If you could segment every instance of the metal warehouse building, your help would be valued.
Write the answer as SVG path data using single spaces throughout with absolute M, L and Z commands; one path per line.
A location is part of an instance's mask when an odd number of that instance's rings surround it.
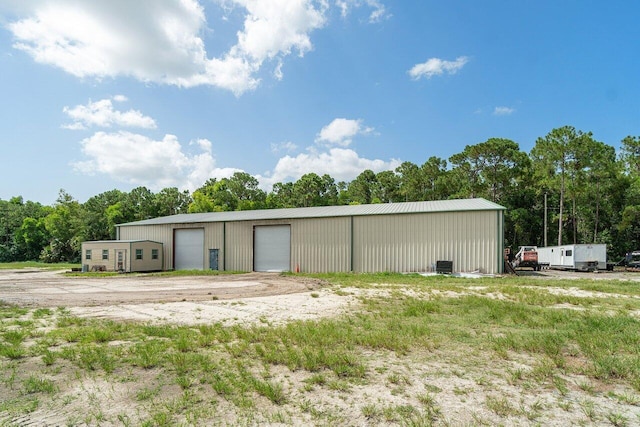
M 366 272 L 409 272 L 432 271 L 438 261 L 451 261 L 455 272 L 478 271 L 489 273 L 503 273 L 504 207 L 483 199 L 453 200 L 264 210 L 182 214 L 117 225 L 118 240 L 149 240 L 163 243 L 164 269 L 213 269 L 235 271 Z

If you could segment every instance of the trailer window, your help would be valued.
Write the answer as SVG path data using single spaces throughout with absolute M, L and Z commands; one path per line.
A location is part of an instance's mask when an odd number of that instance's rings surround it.
M 572 256 L 572 250 L 566 250 L 565 255 L 569 257 Z
M 158 249 L 152 249 L 152 259 L 156 260 L 157 258 L 158 260 Z
M 136 260 L 142 260 L 143 258 L 143 250 L 141 249 L 136 249 Z

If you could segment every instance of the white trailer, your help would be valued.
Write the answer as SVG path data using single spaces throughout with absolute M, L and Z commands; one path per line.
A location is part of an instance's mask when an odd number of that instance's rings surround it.
M 538 262 L 542 265 L 554 269 L 580 270 L 585 271 L 606 270 L 607 266 L 606 249 L 606 244 L 572 244 L 570 245 L 548 247 L 538 247 Z

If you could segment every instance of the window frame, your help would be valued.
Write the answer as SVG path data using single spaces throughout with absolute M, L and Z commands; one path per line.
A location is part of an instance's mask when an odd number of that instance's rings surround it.
M 85 260 L 91 260 L 92 258 L 92 249 L 86 249 L 85 252 Z
M 143 249 L 139 248 L 140 249 L 135 249 L 135 259 L 138 260 L 143 260 Z

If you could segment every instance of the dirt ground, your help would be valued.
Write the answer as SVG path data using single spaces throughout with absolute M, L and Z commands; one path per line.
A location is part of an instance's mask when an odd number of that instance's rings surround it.
M 438 351 L 417 352 L 403 357 L 391 353 L 385 358 L 371 357 L 369 363 L 376 374 L 364 385 L 351 385 L 348 391 L 336 391 L 322 387 L 312 390 L 305 389 L 305 373 L 278 367 L 272 368 L 271 376 L 285 385 L 291 403 L 280 408 L 278 414 L 286 414 L 286 422 L 260 417 L 243 423 L 247 425 L 398 425 L 402 423 L 388 421 L 380 414 L 392 407 L 402 408 L 409 404 L 419 407 L 431 398 L 441 411 L 437 425 L 640 425 L 640 398 L 635 391 L 619 384 L 594 384 L 580 375 L 566 375 L 567 392 L 561 396 L 555 388 L 535 385 L 524 387 L 513 377 L 519 373 L 525 376 L 539 368 L 536 361 L 515 355 L 508 359 L 485 360 L 483 355 L 469 354 L 464 356 Z M 316 279 L 267 273 L 251 273 L 234 275 L 174 277 L 125 275 L 104 277 L 67 277 L 58 271 L 26 270 L 0 270 L 0 301 L 28 307 L 65 307 L 76 316 L 157 323 L 196 324 L 219 322 L 225 324 L 250 324 L 260 322 L 276 325 L 299 319 L 310 319 L 337 315 L 360 307 L 359 296 L 390 294 L 388 289 L 343 288 L 340 293 Z M 116 418 L 121 411 L 135 419 L 142 405 L 133 398 L 139 390 L 130 384 L 90 377 L 77 381 L 77 387 L 63 390 L 61 400 L 74 403 L 63 406 L 55 402 L 19 419 L 4 419 L 0 410 L 0 425 L 67 425 L 84 408 L 94 408 L 106 417 L 102 425 L 122 425 Z M 521 270 L 520 275 L 532 280 L 543 280 L 551 278 L 640 281 L 640 273 L 613 272 L 585 273 L 546 270 L 539 272 Z M 239 420 L 233 409 L 220 405 L 219 425 L 235 425 Z M 590 297 L 591 293 L 580 294 L 578 289 L 549 287 L 546 291 L 568 293 L 580 297 Z M 299 405 L 312 405 L 316 419 L 300 411 Z M 381 412 L 374 418 L 364 415 L 373 408 Z M 474 293 L 474 285 L 467 292 Z
M 67 277 L 60 271 L 33 269 L 0 270 L 0 301 L 27 307 L 66 307 L 77 316 L 167 323 L 196 324 L 216 322 L 228 323 L 251 323 L 267 321 L 276 324 L 292 320 L 338 315 L 356 302 L 356 297 L 347 298 L 322 289 L 321 280 L 296 276 L 284 276 L 277 273 L 252 273 L 212 276 L 174 276 L 130 275 L 99 277 Z M 640 273 L 614 272 L 591 273 L 544 270 L 540 272 L 522 270 L 517 274 L 533 279 L 550 279 L 555 278 L 574 279 L 583 278 L 609 280 L 640 280 Z
M 289 320 L 310 318 L 316 316 L 337 314 L 344 303 L 344 298 L 322 299 L 310 297 L 310 293 L 321 288 L 321 282 L 316 279 L 286 276 L 275 273 L 250 273 L 214 276 L 162 277 L 147 275 L 130 275 L 99 277 L 67 277 L 60 271 L 25 269 L 21 270 L 0 270 L 0 301 L 27 307 L 66 307 L 77 316 L 185 324 L 220 322 L 249 323 L 265 319 L 279 323 Z

